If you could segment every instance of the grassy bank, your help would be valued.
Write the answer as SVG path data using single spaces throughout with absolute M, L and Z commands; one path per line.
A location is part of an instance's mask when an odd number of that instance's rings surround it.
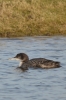
M 0 37 L 14 37 L 23 36 L 40 35 L 58 35 L 58 34 L 62 35 L 66 35 L 66 0 L 0 0 Z

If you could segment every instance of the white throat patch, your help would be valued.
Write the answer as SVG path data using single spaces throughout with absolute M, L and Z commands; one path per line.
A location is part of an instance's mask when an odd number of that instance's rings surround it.
M 22 60 L 19 64 L 19 67 L 21 67 L 23 63 Z

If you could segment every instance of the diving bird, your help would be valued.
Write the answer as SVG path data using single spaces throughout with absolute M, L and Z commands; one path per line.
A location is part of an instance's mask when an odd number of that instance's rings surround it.
M 61 67 L 60 64 L 60 62 L 47 59 L 43 58 L 37 58 L 29 59 L 28 55 L 24 53 L 19 53 L 14 57 L 10 59 L 13 60 L 19 60 L 20 61 L 19 65 L 19 69 L 20 68 L 23 70 L 27 70 L 29 68 L 39 68 L 48 69 L 53 68 L 57 68 Z

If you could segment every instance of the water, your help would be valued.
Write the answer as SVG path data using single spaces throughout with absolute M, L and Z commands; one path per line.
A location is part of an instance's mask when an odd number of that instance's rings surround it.
M 10 39 L 6 38 L 0 39 L 0 100 L 66 100 L 66 37 L 58 36 L 56 37 L 30 37 L 14 38 Z M 13 61 L 9 61 L 8 58 L 14 57 L 17 53 L 21 53 L 19 52 L 23 52 L 28 54 L 29 56 L 29 58 L 42 57 L 55 60 L 56 61 L 60 61 L 62 66 L 61 68 L 51 69 L 45 70 L 47 69 L 29 69 L 28 71 L 24 72 L 23 72 L 16 70 L 16 66 L 17 67 L 19 62 Z

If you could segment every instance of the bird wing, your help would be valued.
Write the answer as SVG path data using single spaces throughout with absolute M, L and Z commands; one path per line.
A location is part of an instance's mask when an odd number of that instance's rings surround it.
M 31 59 L 30 62 L 32 65 L 32 67 L 37 68 L 48 68 L 46 69 L 51 68 L 55 68 L 60 67 L 60 62 L 55 62 L 57 61 L 50 60 L 43 58 L 34 58 L 36 59 Z

